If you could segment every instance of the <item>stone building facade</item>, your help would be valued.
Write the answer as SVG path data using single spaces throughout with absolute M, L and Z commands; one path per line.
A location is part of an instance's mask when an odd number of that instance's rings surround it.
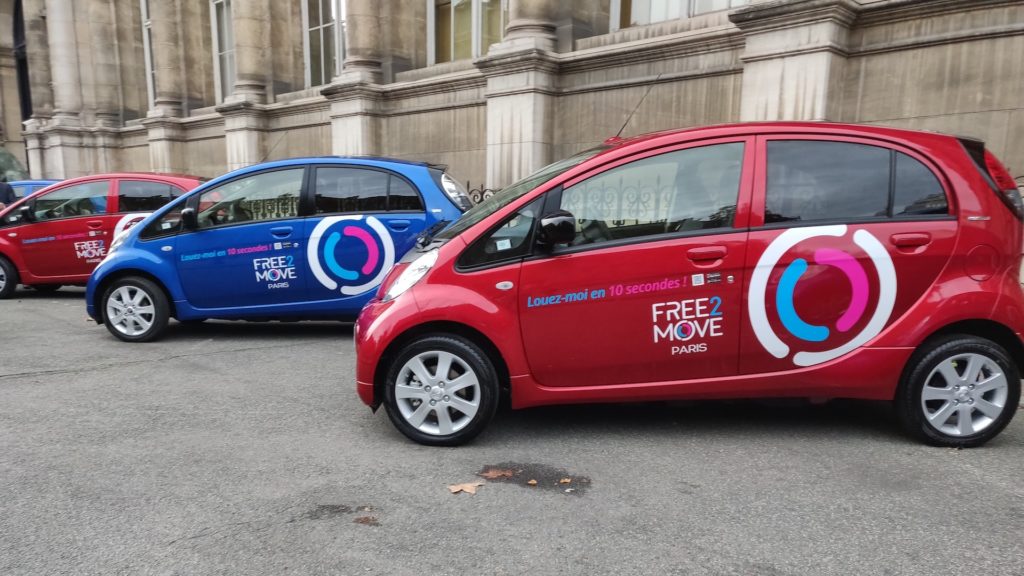
M 53 0 L 0 0 L 0 17 L 13 25 L 0 27 L 0 118 L 4 147 L 36 177 L 62 178 L 112 170 L 149 170 L 210 176 L 265 160 L 304 155 L 383 155 L 445 163 L 472 188 L 499 188 L 541 166 L 614 136 L 721 122 L 791 119 L 857 122 L 942 131 L 983 138 L 1019 178 L 1024 169 L 1024 0 Z

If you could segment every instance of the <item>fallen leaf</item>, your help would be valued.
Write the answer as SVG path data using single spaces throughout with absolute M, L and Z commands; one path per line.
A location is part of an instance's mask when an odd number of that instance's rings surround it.
M 354 519 L 354 523 L 372 526 L 380 526 L 379 522 L 377 518 L 373 516 L 361 516 Z
M 513 476 L 515 472 L 512 470 L 496 468 L 492 468 L 478 474 L 478 476 L 488 479 L 507 478 Z
M 560 485 L 561 484 L 567 484 L 572 482 L 572 479 L 570 478 L 563 478 L 559 480 Z
M 485 484 L 482 482 L 471 482 L 469 483 L 457 484 L 448 486 L 450 493 L 455 494 L 461 492 L 465 492 L 471 494 L 476 494 L 477 488 Z
M 536 486 L 537 484 L 537 480 L 533 479 L 531 479 L 526 483 L 531 486 Z

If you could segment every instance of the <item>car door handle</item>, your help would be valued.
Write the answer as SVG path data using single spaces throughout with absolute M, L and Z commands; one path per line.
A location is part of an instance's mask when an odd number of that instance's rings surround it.
M 286 238 L 290 236 L 292 232 L 292 227 L 288 226 L 282 227 L 276 227 L 269 229 L 272 235 L 277 238 Z
M 404 231 L 408 229 L 411 223 L 409 220 L 389 220 L 387 223 L 388 227 L 394 231 L 399 232 Z
M 929 244 L 931 240 L 930 234 L 926 233 L 902 233 L 898 234 L 894 234 L 890 236 L 890 241 L 895 247 L 902 248 L 909 248 L 925 246 Z
M 718 260 L 724 258 L 727 253 L 727 249 L 723 246 L 708 246 L 704 247 L 692 248 L 687 251 L 687 257 L 692 261 L 698 262 Z
M 90 220 L 92 221 L 87 221 L 87 226 L 92 229 L 98 229 L 102 227 L 103 223 L 102 221 L 98 220 Z

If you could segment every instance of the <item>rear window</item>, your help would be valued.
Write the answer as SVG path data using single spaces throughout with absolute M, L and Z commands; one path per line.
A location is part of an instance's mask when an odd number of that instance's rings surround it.
M 177 187 L 166 183 L 147 181 L 121 180 L 118 188 L 119 212 L 151 212 L 161 207 L 183 192 Z
M 948 204 L 944 190 L 934 173 L 919 161 L 904 153 L 878 146 L 847 142 L 774 140 L 767 143 L 767 172 L 765 218 L 766 223 L 854 220 L 948 214 Z

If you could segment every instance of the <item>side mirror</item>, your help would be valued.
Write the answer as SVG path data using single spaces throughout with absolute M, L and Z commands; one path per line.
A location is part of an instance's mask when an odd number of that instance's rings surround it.
M 19 212 L 24 222 L 33 222 L 36 220 L 34 211 L 33 211 L 31 206 L 26 204 L 20 207 Z
M 181 221 L 185 230 L 194 230 L 198 228 L 198 221 L 195 209 L 190 207 L 186 207 L 181 212 Z
M 576 219 L 569 211 L 560 210 L 543 217 L 540 222 L 539 241 L 544 245 L 552 247 L 558 244 L 570 244 L 574 241 L 576 234 Z

